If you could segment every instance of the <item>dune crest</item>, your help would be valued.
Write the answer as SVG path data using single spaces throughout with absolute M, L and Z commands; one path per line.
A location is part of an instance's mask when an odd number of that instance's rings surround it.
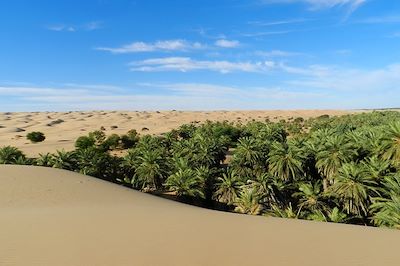
M 295 265 L 314 266 L 352 265 L 374 266 L 378 265 L 395 266 L 400 260 L 398 249 L 400 245 L 400 231 L 375 228 L 250 216 L 207 210 L 159 198 L 75 173 L 62 170 L 37 167 L 0 165 L 0 265 L 261 265 Z

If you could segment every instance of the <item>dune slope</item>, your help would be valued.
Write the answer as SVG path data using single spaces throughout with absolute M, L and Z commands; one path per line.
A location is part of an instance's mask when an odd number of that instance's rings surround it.
M 400 257 L 398 250 L 400 243 L 400 231 L 364 227 L 248 216 L 203 209 L 155 197 L 92 178 L 62 170 L 25 166 L 0 166 L 0 265 L 271 265 L 275 266 L 284 265 L 342 265 L 399 265 Z

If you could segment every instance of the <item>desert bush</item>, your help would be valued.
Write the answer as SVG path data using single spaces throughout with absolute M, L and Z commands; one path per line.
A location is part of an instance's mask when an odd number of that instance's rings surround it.
M 36 143 L 44 141 L 46 137 L 45 137 L 44 133 L 36 131 L 32 132 L 31 132 L 26 135 L 26 138 L 32 142 L 32 143 Z
M 96 146 L 95 145 L 96 141 L 93 137 L 87 136 L 80 136 L 75 142 L 75 147 L 78 149 L 85 149 Z

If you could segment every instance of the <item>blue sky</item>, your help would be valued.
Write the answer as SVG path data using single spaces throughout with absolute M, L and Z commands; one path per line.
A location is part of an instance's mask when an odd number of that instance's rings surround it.
M 5 0 L 0 2 L 0 111 L 83 110 L 101 109 L 136 110 L 165 110 L 170 109 L 193 110 L 248 109 L 372 108 L 400 107 L 400 1 L 388 0 L 187 0 L 164 1 L 158 0 L 57 0 Z

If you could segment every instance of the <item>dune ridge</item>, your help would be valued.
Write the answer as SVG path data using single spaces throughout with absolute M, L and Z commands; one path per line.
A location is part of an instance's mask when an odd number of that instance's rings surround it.
M 400 245 L 400 231 L 356 226 L 249 216 L 208 210 L 167 200 L 68 171 L 41 167 L 0 165 L 0 265 L 262 265 L 298 265 L 302 266 L 325 265 L 364 265 L 397 265 L 400 260 L 398 249 Z

